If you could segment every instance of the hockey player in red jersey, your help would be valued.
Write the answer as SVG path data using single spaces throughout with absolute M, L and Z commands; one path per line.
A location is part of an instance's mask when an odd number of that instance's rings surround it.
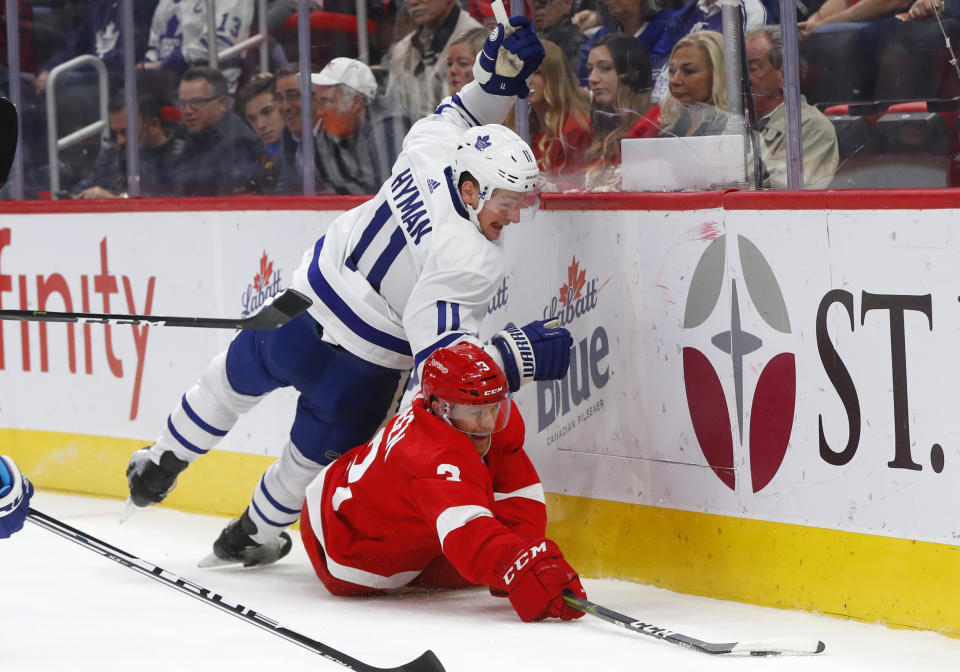
M 395 417 L 368 443 L 353 449 L 329 465 L 308 488 L 300 522 L 303 542 L 319 577 L 331 593 L 338 595 L 370 595 L 405 586 L 444 588 L 485 585 L 496 595 L 506 595 L 524 622 L 555 616 L 566 621 L 583 615 L 563 602 L 564 589 L 585 598 L 581 583 L 555 543 L 545 537 L 546 513 L 542 484 L 523 448 L 524 428 L 522 417 L 510 398 L 506 376 L 483 349 L 465 342 L 435 351 L 424 364 L 421 390 L 410 407 Z

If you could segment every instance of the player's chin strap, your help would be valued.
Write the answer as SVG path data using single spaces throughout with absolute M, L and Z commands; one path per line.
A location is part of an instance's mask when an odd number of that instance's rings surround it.
M 481 225 L 479 221 L 479 213 L 483 208 L 484 200 L 482 196 L 478 194 L 479 198 L 477 207 L 475 208 L 464 201 L 462 194 L 459 194 L 462 203 L 468 215 L 469 220 L 474 224 L 479 233 L 483 233 Z

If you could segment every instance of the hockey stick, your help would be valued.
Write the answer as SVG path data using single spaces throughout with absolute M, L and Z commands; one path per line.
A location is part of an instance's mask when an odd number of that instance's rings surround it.
M 5 98 L 0 98 L 0 188 L 5 184 L 15 157 L 18 141 L 19 120 L 16 108 L 12 102 Z
M 372 666 L 349 656 L 327 645 L 289 629 L 269 618 L 207 589 L 78 530 L 31 507 L 27 519 L 37 525 L 144 575 L 239 618 L 249 623 L 320 655 L 329 660 L 359 672 L 444 672 L 444 668 L 433 652 L 428 650 L 416 659 L 400 667 L 384 668 Z
M 676 645 L 710 654 L 724 654 L 762 656 L 773 656 L 786 654 L 803 655 L 821 653 L 825 648 L 824 642 L 816 640 L 772 640 L 768 642 L 741 642 L 719 643 L 707 642 L 634 619 L 577 596 L 568 590 L 564 592 L 564 602 L 574 608 L 628 630 L 659 639 Z
M 285 324 L 308 309 L 312 302 L 308 297 L 293 289 L 287 289 L 263 310 L 247 318 L 212 318 L 155 316 L 120 314 L 107 314 L 18 310 L 0 310 L 0 320 L 11 320 L 49 322 L 70 322 L 114 324 L 151 324 L 157 326 L 167 326 L 259 330 L 273 329 Z

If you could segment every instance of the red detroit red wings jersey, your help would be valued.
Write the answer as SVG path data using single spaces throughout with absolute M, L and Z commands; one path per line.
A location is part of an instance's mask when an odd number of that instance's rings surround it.
M 546 516 L 542 484 L 523 447 L 524 423 L 514 403 L 507 428 L 492 435 L 492 447 L 482 460 L 468 437 L 425 410 L 419 393 L 410 408 L 393 418 L 368 444 L 356 447 L 327 467 L 307 489 L 306 502 L 311 528 L 326 554 L 327 571 L 335 578 L 369 588 L 388 589 L 408 585 L 434 560 L 444 555 L 462 577 L 475 584 L 491 585 L 498 582 L 496 571 L 511 561 L 527 541 L 545 536 Z

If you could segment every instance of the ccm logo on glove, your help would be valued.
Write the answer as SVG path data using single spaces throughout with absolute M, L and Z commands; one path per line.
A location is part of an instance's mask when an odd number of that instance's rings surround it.
M 509 587 L 516 576 L 516 572 L 523 570 L 531 560 L 533 560 L 539 554 L 547 552 L 547 544 L 545 540 L 534 546 L 529 549 L 521 552 L 503 575 L 504 584 Z

